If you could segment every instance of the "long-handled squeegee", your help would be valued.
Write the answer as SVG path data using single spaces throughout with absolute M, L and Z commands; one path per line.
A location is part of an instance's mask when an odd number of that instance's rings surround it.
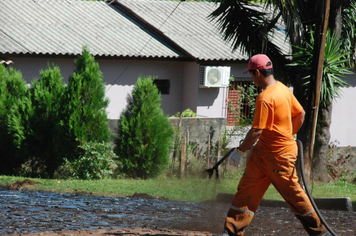
M 207 169 L 205 171 L 206 173 L 207 171 L 210 179 L 214 173 L 214 169 L 216 173 L 216 179 L 219 179 L 219 173 L 218 168 L 221 163 L 236 149 L 234 148 L 231 149 L 212 167 L 213 168 Z

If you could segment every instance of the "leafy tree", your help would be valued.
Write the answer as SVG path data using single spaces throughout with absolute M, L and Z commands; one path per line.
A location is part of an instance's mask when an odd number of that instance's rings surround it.
M 170 124 L 168 119 L 163 113 L 160 107 L 161 103 L 161 98 L 158 89 L 153 83 L 153 77 L 139 77 L 137 82 L 133 89 L 132 94 L 127 97 L 127 106 L 122 113 L 118 122 L 118 135 L 115 141 L 116 146 L 115 151 L 118 156 L 119 160 L 122 164 L 121 171 L 130 177 L 139 178 L 146 178 L 155 177 L 162 173 L 168 165 L 169 155 L 169 150 L 171 146 L 173 135 L 173 129 Z
M 0 65 L 0 140 L 1 138 L 0 147 L 0 158 L 1 162 L 0 169 L 0 174 L 9 175 L 16 174 L 22 163 L 26 160 L 26 156 L 21 154 L 21 147 L 23 147 L 23 142 L 25 138 L 26 120 L 29 118 L 26 111 L 29 106 L 29 100 L 27 99 L 28 89 L 25 82 L 22 78 L 21 73 L 10 67 L 8 70 L 2 65 Z
M 29 96 L 32 105 L 29 114 L 27 133 L 25 143 L 27 155 L 29 156 L 30 160 L 28 164 L 29 170 L 28 169 L 29 175 L 38 175 L 42 177 L 48 177 L 52 178 L 55 170 L 62 164 L 64 155 L 63 146 L 64 135 L 63 120 L 63 96 L 65 87 L 58 67 L 49 68 L 49 67 L 45 70 L 40 72 L 41 79 L 32 80 Z
M 88 48 L 84 48 L 81 55 L 75 60 L 76 68 L 73 75 L 69 79 L 66 93 L 66 106 L 65 110 L 66 116 L 66 123 L 68 132 L 67 157 L 70 159 L 77 157 L 78 153 L 77 147 L 86 143 L 87 142 L 108 142 L 110 134 L 107 117 L 106 109 L 109 102 L 105 95 L 105 85 L 102 81 L 103 75 L 99 68 L 99 64 L 95 62 L 94 57 L 90 53 Z

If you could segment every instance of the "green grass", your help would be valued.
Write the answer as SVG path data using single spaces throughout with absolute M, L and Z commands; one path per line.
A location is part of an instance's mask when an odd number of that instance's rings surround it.
M 24 189 L 40 191 L 46 191 L 67 193 L 86 192 L 93 195 L 108 196 L 130 196 L 136 193 L 145 193 L 155 197 L 166 198 L 172 200 L 197 202 L 215 199 L 218 193 L 225 193 L 234 194 L 238 183 L 238 179 L 222 179 L 218 181 L 214 179 L 186 179 L 182 180 L 176 179 L 166 179 L 164 178 L 145 180 L 115 179 L 93 180 L 70 180 L 48 179 L 40 179 L 32 178 L 30 179 L 42 183 L 37 185 L 26 186 Z M 355 206 L 356 186 L 345 182 L 328 183 L 316 184 L 310 190 L 315 198 L 329 197 L 350 197 Z M 4 187 L 19 180 L 24 180 L 27 178 L 8 176 L 0 176 L 0 186 Z M 271 186 L 267 191 L 264 198 L 271 200 L 282 200 L 277 191 Z

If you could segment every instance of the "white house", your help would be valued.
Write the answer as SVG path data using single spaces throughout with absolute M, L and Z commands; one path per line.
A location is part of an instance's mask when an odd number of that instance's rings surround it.
M 249 81 L 251 78 L 241 73 L 247 64 L 248 56 L 238 51 L 232 52 L 230 45 L 223 40 L 216 23 L 207 18 L 218 5 L 208 2 L 184 2 L 174 1 L 128 0 L 101 1 L 61 0 L 0 0 L 0 60 L 12 60 L 11 66 L 21 71 L 23 76 L 28 82 L 39 76 L 39 71 L 47 68 L 48 63 L 59 66 L 65 82 L 72 75 L 74 68 L 74 59 L 81 53 L 83 46 L 87 46 L 99 64 L 106 84 L 106 96 L 111 100 L 107 110 L 109 119 L 118 119 L 121 112 L 125 107 L 127 94 L 130 93 L 139 76 L 155 76 L 162 93 L 162 108 L 168 116 L 189 108 L 202 117 L 228 118 L 227 103 L 229 96 L 229 78 L 234 77 L 236 81 Z M 344 88 L 344 97 L 335 101 L 331 131 L 332 140 L 337 140 L 340 146 L 351 145 L 356 147 L 356 138 L 353 138 L 354 129 L 353 122 L 356 112 L 351 111 L 352 103 L 355 99 L 355 83 L 351 76 L 348 80 L 354 85 L 350 88 Z M 276 29 L 272 40 L 287 54 L 291 46 L 285 40 L 284 32 Z

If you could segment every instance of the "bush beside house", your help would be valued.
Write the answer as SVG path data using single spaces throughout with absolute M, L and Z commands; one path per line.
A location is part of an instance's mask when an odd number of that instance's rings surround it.
M 0 174 L 50 178 L 69 177 L 83 179 L 98 179 L 112 176 L 114 168 L 120 163 L 120 169 L 125 174 L 131 177 L 144 178 L 155 177 L 163 173 L 167 166 L 173 133 L 173 129 L 160 107 L 161 99 L 160 94 L 151 77 L 138 79 L 137 84 L 132 94 L 128 99 L 129 105 L 119 121 L 116 150 L 119 156 L 114 155 L 112 145 L 106 110 L 109 101 L 105 97 L 105 87 L 99 67 L 87 48 L 84 48 L 81 55 L 75 60 L 76 68 L 73 75 L 69 79 L 67 87 L 64 83 L 59 68 L 54 66 L 40 72 L 41 78 L 33 80 L 29 89 L 19 73 L 11 68 L 7 69 L 0 64 L 0 96 L 0 126 L 3 127 L 0 134 L 3 141 L 0 147 L 3 152 L 0 158 L 4 164 L 0 170 Z
M 3 151 L 1 157 L 2 163 L 6 163 L 0 170 L 0 174 L 29 176 L 34 177 L 46 177 L 53 178 L 55 171 L 63 164 L 66 156 L 70 162 L 78 159 L 83 152 L 80 146 L 90 142 L 108 142 L 110 133 L 105 110 L 108 103 L 105 97 L 105 87 L 102 81 L 102 76 L 98 65 L 90 54 L 88 49 L 84 48 L 83 52 L 75 61 L 77 67 L 67 86 L 63 83 L 59 68 L 54 66 L 40 72 L 41 78 L 33 80 L 29 89 L 19 73 L 11 68 L 7 69 L 0 64 L 0 87 L 1 91 L 0 104 L 0 124 L 3 128 L 0 133 L 2 142 L 0 147 Z
M 121 171 L 129 177 L 140 178 L 145 178 L 156 177 L 165 171 L 168 165 L 169 153 L 173 136 L 173 130 L 168 120 L 160 107 L 161 103 L 161 97 L 157 88 L 153 83 L 153 77 L 140 77 L 135 85 L 131 95 L 127 96 L 127 107 L 122 113 L 118 122 L 118 134 L 115 143 L 116 145 L 115 152 L 118 156 L 119 160 L 122 164 Z

